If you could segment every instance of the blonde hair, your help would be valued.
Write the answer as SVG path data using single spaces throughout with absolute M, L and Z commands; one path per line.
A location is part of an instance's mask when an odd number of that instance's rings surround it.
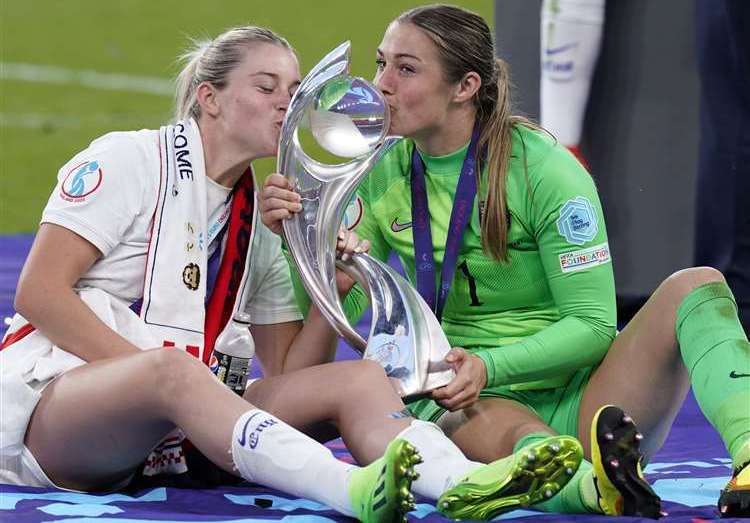
M 287 40 L 269 29 L 255 26 L 245 26 L 230 29 L 211 40 L 193 40 L 191 47 L 180 56 L 180 60 L 184 65 L 176 79 L 175 110 L 175 120 L 181 120 L 191 117 L 196 119 L 200 117 L 201 110 L 196 98 L 197 88 L 202 82 L 207 82 L 220 89 L 226 86 L 228 76 L 243 59 L 248 46 L 258 43 L 268 43 L 281 46 L 295 52 Z
M 478 188 L 486 185 L 487 197 L 481 225 L 481 238 L 484 251 L 495 260 L 508 261 L 507 240 L 509 224 L 506 197 L 506 180 L 512 149 L 512 132 L 515 126 L 521 125 L 536 129 L 541 129 L 526 118 L 512 114 L 510 90 L 511 86 L 507 64 L 495 56 L 495 47 L 489 27 L 482 17 L 470 11 L 453 6 L 438 4 L 414 8 L 400 15 L 395 21 L 410 23 L 423 30 L 436 46 L 440 55 L 446 80 L 452 83 L 459 82 L 467 72 L 475 72 L 481 77 L 481 85 L 473 100 L 480 126 L 480 137 L 477 151 L 487 150 L 487 179 L 484 185 L 481 171 L 477 170 Z

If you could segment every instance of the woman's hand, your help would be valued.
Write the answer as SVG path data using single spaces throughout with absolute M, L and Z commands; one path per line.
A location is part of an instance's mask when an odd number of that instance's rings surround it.
M 448 384 L 432 391 L 432 399 L 442 406 L 450 411 L 456 411 L 470 406 L 477 401 L 480 392 L 486 385 L 486 368 L 482 359 L 469 353 L 464 348 L 454 347 L 445 357 L 445 362 L 451 365 L 456 373 L 455 378 Z
M 262 222 L 272 231 L 277 234 L 281 234 L 283 220 L 291 218 L 295 212 L 299 212 L 302 208 L 300 195 L 293 191 L 291 185 L 285 177 L 279 174 L 275 173 L 268 176 L 261 191 L 259 200 Z
M 356 233 L 345 228 L 341 227 L 338 234 L 336 249 L 337 253 L 337 257 L 346 262 L 353 254 L 365 253 L 369 250 L 370 244 L 368 240 L 360 240 Z M 336 271 L 336 277 L 337 289 L 341 297 L 344 297 L 351 289 L 355 283 L 353 279 L 343 271 L 337 268 Z

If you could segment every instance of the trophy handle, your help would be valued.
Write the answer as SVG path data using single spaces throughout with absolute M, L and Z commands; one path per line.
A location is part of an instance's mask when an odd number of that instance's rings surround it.
M 456 375 L 444 359 L 451 347 L 432 311 L 411 284 L 390 266 L 366 254 L 355 254 L 349 262 L 338 262 L 337 266 L 363 285 L 368 292 L 372 309 L 372 322 L 363 358 L 376 361 L 383 366 L 394 387 L 402 397 L 411 397 L 447 384 Z
M 282 225 L 284 238 L 306 289 L 323 314 L 339 334 L 361 353 L 365 351 L 367 344 L 348 322 L 343 311 L 335 281 L 335 257 L 338 227 L 342 220 L 348 204 L 355 192 L 358 184 L 372 167 L 400 138 L 388 137 L 378 148 L 374 154 L 363 161 L 359 159 L 344 164 L 331 166 L 322 164 L 312 159 L 299 147 L 290 147 L 286 152 L 282 165 L 298 165 L 307 175 L 305 180 L 292 180 L 302 199 L 303 211 L 292 219 L 284 221 Z

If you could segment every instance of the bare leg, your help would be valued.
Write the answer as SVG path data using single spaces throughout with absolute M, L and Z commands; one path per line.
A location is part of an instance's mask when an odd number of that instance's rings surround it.
M 690 385 L 688 375 L 676 340 L 675 327 L 677 309 L 685 296 L 694 289 L 703 284 L 723 280 L 721 273 L 711 268 L 703 267 L 679 271 L 668 278 L 661 284 L 643 307 L 616 338 L 602 363 L 592 376 L 583 396 L 579 418 L 579 437 L 589 458 L 590 454 L 589 428 L 594 415 L 601 406 L 611 404 L 619 406 L 633 417 L 644 436 L 641 447 L 647 460 L 661 447 L 678 412 Z
M 443 415 L 438 423 L 469 458 L 490 464 L 478 472 L 487 476 L 492 475 L 498 484 L 503 510 L 523 507 L 532 502 L 537 509 L 556 512 L 570 509 L 572 501 L 580 503 L 579 484 L 584 474 L 573 472 L 579 467 L 582 451 L 578 442 L 572 437 L 558 437 L 553 440 L 547 437 L 555 435 L 555 431 L 542 422 L 530 409 L 515 401 L 498 398 L 483 398 L 469 408 Z M 441 498 L 441 509 L 450 516 L 465 519 L 475 519 L 481 513 L 450 509 L 456 501 L 450 493 Z M 523 444 L 524 451 L 512 452 L 519 442 Z
M 203 364 L 188 354 L 176 349 L 155 349 L 136 354 L 90 363 L 65 373 L 46 388 L 31 420 L 26 436 L 26 444 L 52 481 L 61 486 L 81 490 L 104 489 L 128 477 L 138 467 L 154 445 L 175 426 L 180 426 L 201 451 L 215 463 L 231 473 L 233 466 L 230 453 L 232 433 L 236 420 L 251 407 L 247 402 L 220 384 Z
M 366 464 L 380 457 L 390 441 L 410 424 L 412 418 L 394 417 L 394 413 L 398 413 L 405 408 L 403 403 L 390 384 L 382 367 L 377 363 L 366 360 L 357 360 L 320 365 L 257 381 L 248 388 L 245 398 L 260 408 L 277 416 L 292 426 L 309 431 L 310 427 L 319 425 L 320 421 L 329 421 L 337 427 L 351 453 L 359 463 Z
M 555 431 L 546 425 L 530 410 L 518 402 L 499 398 L 483 398 L 471 407 L 443 415 L 438 423 L 469 459 L 487 463 L 509 455 L 513 452 L 514 445 L 524 436 L 532 432 L 547 433 L 554 436 Z

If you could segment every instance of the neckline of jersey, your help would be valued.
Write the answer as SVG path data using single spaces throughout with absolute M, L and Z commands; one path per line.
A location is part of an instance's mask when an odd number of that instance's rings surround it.
M 459 175 L 467 152 L 469 147 L 469 142 L 457 150 L 446 155 L 436 156 L 432 156 L 428 155 L 422 151 L 418 151 L 424 163 L 426 174 L 445 175 Z

